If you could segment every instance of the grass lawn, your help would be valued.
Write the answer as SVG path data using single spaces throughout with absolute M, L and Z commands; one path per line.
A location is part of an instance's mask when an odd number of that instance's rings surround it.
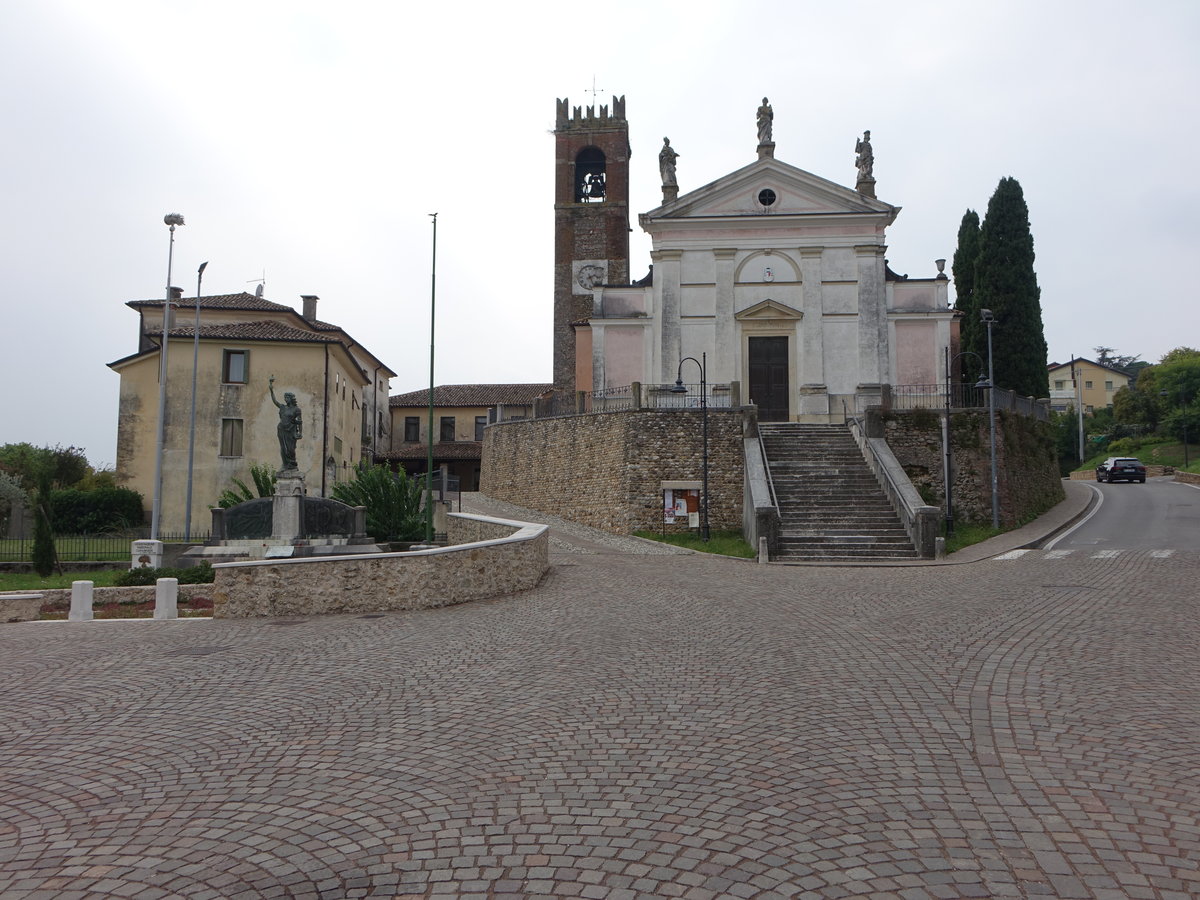
M 744 541 L 739 532 L 711 532 L 709 542 L 703 542 L 698 534 L 690 532 L 670 534 L 648 531 L 634 531 L 636 536 L 698 551 L 743 558 L 755 558 L 758 552 Z
M 9 592 L 22 591 L 35 592 L 48 589 L 71 588 L 73 581 L 82 580 L 92 581 L 96 587 L 105 587 L 114 586 L 116 577 L 123 573 L 120 569 L 91 571 L 68 572 L 62 575 L 56 573 L 44 578 L 34 573 L 0 573 L 0 592 Z
M 949 554 L 968 546 L 974 545 L 1004 532 L 1009 529 L 996 529 L 988 525 L 966 524 L 956 524 L 953 536 L 946 538 L 946 553 Z

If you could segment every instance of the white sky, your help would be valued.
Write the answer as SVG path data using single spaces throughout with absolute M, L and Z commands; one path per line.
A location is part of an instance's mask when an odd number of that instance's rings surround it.
M 77 0 L 0 0 L 0 219 L 4 394 L 0 441 L 81 446 L 95 466 L 114 463 L 119 378 L 105 364 L 135 351 L 137 318 L 124 302 L 164 295 L 170 211 L 187 217 L 177 233 L 173 281 L 192 296 L 198 264 L 207 259 L 204 294 L 252 291 L 265 271 L 267 299 L 300 307 L 300 293 L 320 294 L 319 317 L 340 324 L 397 371 L 394 394 L 428 384 L 431 212 L 438 212 L 437 383 L 551 380 L 553 129 L 556 97 L 586 106 L 594 77 L 602 104 L 625 94 L 632 140 L 632 275 L 644 276 L 650 258 L 635 215 L 661 203 L 656 155 L 665 134 L 677 149 L 681 194 L 755 160 L 755 110 L 764 94 L 774 106 L 776 158 L 852 188 L 855 138 L 871 129 L 879 198 L 904 208 L 889 234 L 889 258 L 895 271 L 928 278 L 938 257 L 952 258 L 963 211 L 983 211 L 1000 177 L 1017 177 L 1029 204 L 1050 359 L 1064 360 L 1105 344 L 1154 362 L 1173 346 L 1200 345 L 1194 274 L 1184 263 L 1197 258 L 1195 148 L 1199 143 L 1200 3 L 1182 2 L 787 2 L 423 3 Z

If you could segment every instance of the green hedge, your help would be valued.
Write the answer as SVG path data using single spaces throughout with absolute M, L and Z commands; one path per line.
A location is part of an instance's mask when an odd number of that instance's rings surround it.
M 58 534 L 99 534 L 137 527 L 143 523 L 143 498 L 139 492 L 126 488 L 100 488 L 90 491 L 82 491 L 74 489 L 55 490 L 50 493 L 50 510 L 52 527 Z
M 142 568 L 132 569 L 117 576 L 114 583 L 118 586 L 139 586 L 154 585 L 159 578 L 176 578 L 180 584 L 191 584 L 212 583 L 214 579 L 214 571 L 209 563 L 205 562 L 196 566 L 187 568 Z

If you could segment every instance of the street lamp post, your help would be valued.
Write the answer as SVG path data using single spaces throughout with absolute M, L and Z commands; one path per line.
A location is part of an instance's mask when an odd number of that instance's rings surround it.
M 203 274 L 208 262 L 204 261 L 199 267 L 197 273 L 197 290 L 195 302 L 194 329 L 193 366 L 191 395 L 187 488 L 186 497 L 185 541 L 190 541 L 191 537 L 192 504 L 196 421 L 197 387 L 199 340 L 200 320 L 200 300 Z
M 965 356 L 974 356 L 982 368 L 982 359 L 973 351 L 963 351 L 950 358 L 948 346 L 945 351 L 947 359 L 946 368 L 946 389 L 944 435 L 944 478 L 946 503 L 945 522 L 945 533 L 947 537 L 953 536 L 952 475 L 952 448 L 950 422 L 951 412 L 952 370 L 955 362 Z M 986 385 L 985 379 L 982 373 L 975 387 L 980 389 Z
M 164 452 L 167 379 L 168 337 L 172 295 L 172 272 L 174 235 L 176 227 L 185 225 L 183 216 L 177 213 L 171 213 L 164 216 L 164 224 L 169 226 L 170 235 L 168 265 L 168 272 L 163 317 L 160 353 L 160 389 L 156 443 L 156 456 L 150 540 L 158 540 L 162 506 L 162 472 Z
M 433 242 L 432 247 L 430 341 L 430 374 L 428 412 L 428 443 L 426 482 L 426 543 L 433 543 L 434 530 L 432 480 L 434 441 L 434 349 L 436 286 L 436 259 L 437 217 L 438 213 L 430 214 L 432 221 Z
M 669 390 L 674 393 L 687 393 L 687 389 L 682 380 L 682 364 L 689 360 L 699 365 L 701 372 L 701 398 L 702 420 L 702 486 L 701 509 L 701 540 L 708 543 L 710 536 L 709 522 L 708 459 L 708 431 L 707 398 L 706 353 L 702 353 L 701 361 L 691 357 L 683 358 L 679 364 L 675 386 Z
M 987 325 L 988 347 L 988 368 L 989 414 L 991 477 L 992 522 L 993 529 L 999 529 L 999 508 L 995 424 L 995 384 L 993 362 L 992 327 L 995 322 L 995 317 L 990 309 L 981 309 L 981 319 Z

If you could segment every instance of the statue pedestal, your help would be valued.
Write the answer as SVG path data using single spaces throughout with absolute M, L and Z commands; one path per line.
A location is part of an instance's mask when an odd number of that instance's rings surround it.
M 772 141 L 768 141 L 759 143 L 757 150 L 759 159 L 763 159 L 774 158 L 775 143 Z
M 277 477 L 272 512 L 272 540 L 294 541 L 302 536 L 302 513 L 305 488 L 303 475 L 296 469 L 281 471 Z

